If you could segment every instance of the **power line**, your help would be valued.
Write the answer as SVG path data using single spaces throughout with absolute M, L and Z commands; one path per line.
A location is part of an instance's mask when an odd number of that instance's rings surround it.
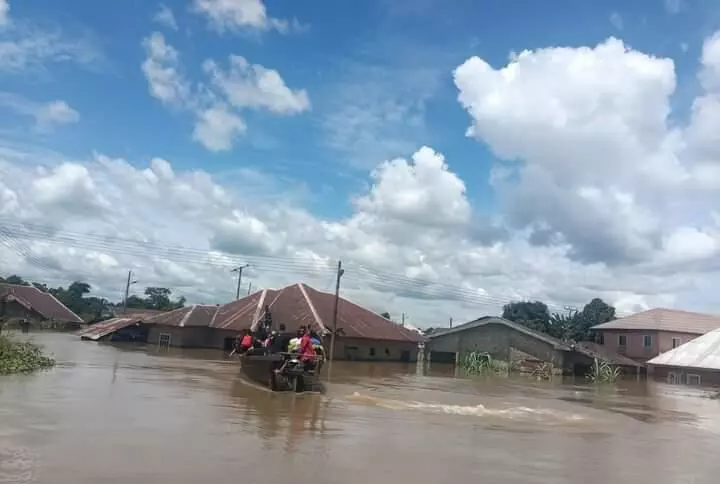
M 216 251 L 212 251 L 216 258 L 210 255 L 208 250 L 195 248 L 164 246 L 154 242 L 143 241 L 58 230 L 33 224 L 5 223 L 0 218 L 0 242 L 19 254 L 32 265 L 51 272 L 58 272 L 59 268 L 51 266 L 33 253 L 33 249 L 23 240 L 47 242 L 57 245 L 66 245 L 76 248 L 143 258 L 161 258 L 186 264 L 204 264 L 217 267 L 237 267 L 241 258 L 268 273 L 297 273 L 323 278 L 335 273 L 329 262 L 323 266 L 324 260 L 318 261 L 300 257 L 276 256 L 243 256 Z M 459 286 L 396 274 L 365 265 L 349 262 L 347 278 L 361 285 L 367 285 L 369 280 L 371 286 L 379 290 L 393 291 L 397 296 L 407 292 L 409 297 L 464 301 L 471 304 L 486 306 L 501 306 L 513 301 L 539 299 L 519 296 L 492 295 Z M 547 303 L 549 307 L 562 311 L 565 306 L 561 304 Z

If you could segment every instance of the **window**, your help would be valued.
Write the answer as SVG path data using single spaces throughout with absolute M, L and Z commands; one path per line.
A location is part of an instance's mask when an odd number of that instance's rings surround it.
M 388 358 L 389 357 L 391 353 L 389 349 L 390 348 L 385 348 L 385 354 Z
M 369 355 L 372 357 L 374 357 L 376 353 L 375 348 L 370 348 L 369 351 Z
M 701 383 L 701 379 L 700 375 L 694 374 L 687 374 L 687 384 L 692 385 L 700 385 Z
M 652 336 L 650 335 L 644 335 L 643 338 L 643 344 L 644 348 L 651 348 L 652 346 Z
M 618 346 L 626 346 L 627 344 L 627 335 L 619 335 L 618 338 Z
M 675 348 L 681 345 L 682 343 L 681 339 L 676 337 L 673 337 L 672 340 L 672 348 Z
M 603 345 L 605 344 L 604 339 L 604 333 L 602 332 L 598 332 L 596 336 L 596 342 L 601 345 Z
M 667 383 L 671 384 L 675 384 L 679 383 L 679 379 L 678 374 L 677 374 L 674 372 L 669 372 L 667 376 Z
M 161 346 L 167 346 L 169 347 L 171 343 L 171 334 L 169 333 L 160 333 L 158 337 L 158 345 Z

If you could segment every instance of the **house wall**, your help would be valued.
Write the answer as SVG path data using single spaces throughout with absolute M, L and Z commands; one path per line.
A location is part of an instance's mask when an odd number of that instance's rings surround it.
M 504 325 L 490 323 L 477 327 L 468 329 L 447 335 L 439 335 L 426 343 L 426 354 L 430 354 L 430 360 L 434 361 L 432 356 L 435 352 L 445 354 L 449 353 L 484 352 L 489 353 L 493 358 L 505 361 L 511 361 L 511 355 L 514 349 L 520 352 L 525 353 L 539 360 L 552 363 L 557 368 L 563 367 L 564 361 L 563 352 L 556 350 L 553 345 Z
M 346 338 L 339 337 L 336 341 L 333 358 L 335 360 L 366 361 L 397 361 L 416 362 L 418 357 L 418 344 L 411 342 L 400 342 L 368 339 Z M 324 345 L 329 349 L 329 341 Z
M 609 350 L 639 361 L 645 361 L 652 358 L 673 348 L 673 338 L 679 338 L 680 344 L 685 343 L 695 338 L 700 335 L 686 333 L 662 331 L 622 330 L 602 330 L 602 344 L 608 348 Z M 651 344 L 648 348 L 644 346 L 644 338 L 646 335 L 651 337 Z M 626 345 L 621 347 L 620 343 L 620 335 L 626 336 Z
M 4 314 L 1 319 L 9 323 L 16 323 L 21 319 L 27 319 L 32 324 L 38 325 L 44 321 L 44 318 L 35 311 L 29 311 L 23 306 L 14 301 L 10 302 L 6 302 L 4 306 Z
M 170 346 L 196 348 L 207 348 L 209 339 L 208 328 L 198 327 L 176 327 L 155 325 L 150 330 L 148 334 L 148 343 L 153 344 L 158 344 L 160 339 L 160 334 L 170 334 Z
M 688 375 L 696 375 L 700 377 L 700 385 L 707 386 L 720 386 L 720 371 L 715 370 L 697 369 L 682 368 L 676 367 L 652 366 L 649 370 L 654 379 L 676 384 L 697 384 L 688 380 Z

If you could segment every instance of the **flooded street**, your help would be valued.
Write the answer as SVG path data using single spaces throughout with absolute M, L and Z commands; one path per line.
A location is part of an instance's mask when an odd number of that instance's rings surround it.
M 319 484 L 488 482 L 493 483 L 673 483 L 715 483 L 720 469 L 720 403 L 701 391 L 664 385 L 627 383 L 618 388 L 597 389 L 589 386 L 510 379 L 460 379 L 445 368 L 432 369 L 424 377 L 411 365 L 336 363 L 326 396 L 273 394 L 241 381 L 237 362 L 223 361 L 217 352 L 191 351 L 157 352 L 154 348 L 118 347 L 82 341 L 68 334 L 34 334 L 33 339 L 54 353 L 59 363 L 55 370 L 35 375 L 0 378 L 0 482 L 61 484 L 158 483 L 184 484 L 237 482 Z

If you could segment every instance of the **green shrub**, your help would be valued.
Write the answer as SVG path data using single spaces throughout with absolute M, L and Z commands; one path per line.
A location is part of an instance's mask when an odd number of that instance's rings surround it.
M 52 368 L 55 364 L 55 360 L 48 356 L 44 355 L 40 347 L 30 342 L 19 342 L 6 335 L 0 335 L 0 375 L 4 375 L 20 373 L 28 373 L 44 369 Z
M 471 374 L 502 373 L 508 373 L 510 370 L 510 365 L 506 362 L 494 359 L 487 353 L 477 352 L 470 352 L 463 355 L 459 361 L 459 365 L 466 373 Z
M 594 358 L 593 364 L 590 369 L 589 373 L 587 375 L 588 380 L 594 383 L 614 383 L 622 375 L 622 371 L 620 367 L 611 364 L 606 361 Z

